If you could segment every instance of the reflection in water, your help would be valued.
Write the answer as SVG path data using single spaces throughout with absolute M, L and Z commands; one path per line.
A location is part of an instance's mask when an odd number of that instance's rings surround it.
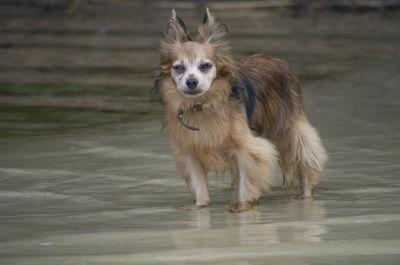
M 240 247 L 241 246 L 263 246 L 267 247 L 269 244 L 286 243 L 292 242 L 297 243 L 318 242 L 322 241 L 321 236 L 328 231 L 324 226 L 312 221 L 325 219 L 324 212 L 324 203 L 310 200 L 305 201 L 292 201 L 281 208 L 268 210 L 282 221 L 270 221 L 264 211 L 268 211 L 265 206 L 261 209 L 256 206 L 254 210 L 237 214 L 232 214 L 225 211 L 217 216 L 223 220 L 218 220 L 219 224 L 214 227 L 210 213 L 214 209 L 206 208 L 196 211 L 191 211 L 187 212 L 188 220 L 186 221 L 195 228 L 172 232 L 174 243 L 177 249 L 210 248 L 217 248 L 223 245 Z
M 189 220 L 194 220 L 192 221 L 195 228 L 201 232 L 201 230 L 207 230 L 211 228 L 210 210 L 211 209 L 207 207 L 197 211 L 190 211 L 189 214 Z
M 292 201 L 277 210 L 273 211 L 274 215 L 282 217 L 283 215 L 285 221 L 279 221 L 265 224 L 265 220 L 259 206 L 253 211 L 244 213 L 236 216 L 228 215 L 226 221 L 231 230 L 235 232 L 238 242 L 243 245 L 252 244 L 266 244 L 290 242 L 294 242 L 298 243 L 305 242 L 320 242 L 320 236 L 326 232 L 326 228 L 321 225 L 307 223 L 307 220 L 324 219 L 324 212 L 323 203 L 309 200 L 305 201 Z M 264 206 L 262 211 L 269 211 Z

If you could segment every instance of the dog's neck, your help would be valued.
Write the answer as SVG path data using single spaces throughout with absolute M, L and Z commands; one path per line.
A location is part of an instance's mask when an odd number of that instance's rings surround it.
M 199 131 L 200 129 L 186 124 L 182 119 L 183 117 L 184 111 L 182 108 L 178 110 L 178 117 L 177 117 L 180 124 L 184 126 L 185 128 L 196 131 Z M 194 103 L 191 108 L 188 109 L 191 111 L 196 111 L 194 112 L 202 111 L 203 105 L 202 103 Z
M 192 107 L 191 110 L 194 111 L 202 111 L 203 105 L 203 103 L 195 102 Z

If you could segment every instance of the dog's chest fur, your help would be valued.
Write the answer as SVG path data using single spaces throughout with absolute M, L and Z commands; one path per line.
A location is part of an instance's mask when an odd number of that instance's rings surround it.
M 215 80 L 211 89 L 204 95 L 200 98 L 185 98 L 178 92 L 172 80 L 167 78 L 160 85 L 160 89 L 163 101 L 166 107 L 166 119 L 168 126 L 168 131 L 173 147 L 181 151 L 193 153 L 196 157 L 206 169 L 221 173 L 228 168 L 231 158 L 231 151 L 233 146 L 232 139 L 232 121 L 239 111 L 238 105 L 239 101 L 235 98 L 230 96 L 231 91 L 231 87 L 230 83 L 224 80 Z M 182 121 L 186 124 L 199 129 L 198 131 L 191 130 L 183 126 L 178 120 L 178 114 L 181 109 L 183 112 L 182 117 Z M 201 104 L 201 110 L 196 110 L 196 104 Z M 245 116 L 244 111 L 241 115 Z
M 182 120 L 183 122 L 199 129 L 198 131 L 191 130 L 184 127 L 178 120 L 173 112 L 168 114 L 172 116 L 168 120 L 169 133 L 174 142 L 180 146 L 189 149 L 217 149 L 224 146 L 229 137 L 230 125 L 230 112 L 228 108 L 224 109 L 220 107 L 215 110 L 206 109 L 206 108 L 200 111 L 196 111 L 192 109 L 185 111 L 182 115 Z
M 229 111 L 221 111 L 217 112 L 207 113 L 203 111 L 188 111 L 183 114 L 182 121 L 200 129 L 197 132 L 186 128 L 180 124 L 177 120 L 173 120 L 169 125 L 169 133 L 174 145 L 180 149 L 194 154 L 204 167 L 207 170 L 213 171 L 220 175 L 222 175 L 226 169 L 230 168 L 231 153 L 232 145 L 230 133 L 231 131 L 230 119 Z
M 187 98 L 183 96 L 178 92 L 174 83 L 169 77 L 161 83 L 160 88 L 162 99 L 166 107 L 166 119 L 170 136 L 175 145 L 185 149 L 193 149 L 204 148 L 211 149 L 218 148 L 224 145 L 229 135 L 231 124 L 232 106 L 234 103 L 229 95 L 231 90 L 230 84 L 223 80 L 217 80 L 213 83 L 213 87 L 206 94 L 199 98 Z M 178 120 L 178 113 L 182 110 L 182 121 L 186 124 L 200 129 L 197 132 L 184 127 Z M 195 108 L 199 103 L 201 106 L 201 111 Z

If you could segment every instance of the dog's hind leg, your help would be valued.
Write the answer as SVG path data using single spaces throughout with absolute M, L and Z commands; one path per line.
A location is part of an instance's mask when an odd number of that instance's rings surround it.
M 282 187 L 286 187 L 288 186 L 286 177 L 287 171 L 283 162 L 282 161 L 281 159 L 279 162 L 280 169 L 281 167 L 282 179 Z
M 234 127 L 232 136 L 235 144 L 235 147 L 232 153 L 233 166 L 232 171 L 235 193 L 235 203 L 229 210 L 232 212 L 241 212 L 251 209 L 254 202 L 258 200 L 261 195 L 263 190 L 270 190 L 269 185 L 273 183 L 273 174 L 276 164 L 276 153 L 274 145 L 267 140 L 253 135 L 248 128 L 246 123 L 244 123 L 237 122 Z
M 293 176 L 297 178 L 300 184 L 301 196 L 306 198 L 312 196 L 313 187 L 318 183 L 323 173 L 326 160 L 327 160 L 327 154 L 324 148 L 317 131 L 313 128 L 305 117 L 302 117 L 294 121 L 287 134 L 279 141 L 282 143 L 277 146 L 285 146 L 283 150 L 280 150 L 286 168 L 293 172 Z M 283 142 L 287 142 L 286 146 Z
M 207 178 L 204 167 L 200 163 L 196 158 L 194 154 L 190 152 L 182 152 L 178 151 L 174 153 L 177 167 L 181 172 L 188 186 L 192 196 L 195 205 L 183 206 L 181 207 L 182 209 L 191 210 L 199 209 L 208 206 L 209 202 L 209 195 L 207 185 Z

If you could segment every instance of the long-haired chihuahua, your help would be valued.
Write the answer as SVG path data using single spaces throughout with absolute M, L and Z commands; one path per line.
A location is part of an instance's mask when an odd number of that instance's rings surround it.
M 326 152 L 316 130 L 310 124 L 306 115 L 299 83 L 290 66 L 283 60 L 272 58 L 264 54 L 257 54 L 237 60 L 232 58 L 226 39 L 227 27 L 215 19 L 207 8 L 198 30 L 198 35 L 194 41 L 189 36 L 184 23 L 173 10 L 167 26 L 167 30 L 161 41 L 160 63 L 155 82 L 155 87 L 165 108 L 165 117 L 177 167 L 182 174 L 188 186 L 194 201 L 194 205 L 182 207 L 186 209 L 199 209 L 209 204 L 207 172 L 214 171 L 218 175 L 223 175 L 225 171 L 230 172 L 232 179 L 232 189 L 234 193 L 234 201 L 229 210 L 234 213 L 249 210 L 261 195 L 263 190 L 270 190 L 275 165 L 279 163 L 283 178 L 283 184 L 288 185 L 286 176 L 290 176 L 290 186 L 293 186 L 294 180 L 298 180 L 302 197 L 311 197 L 313 188 L 321 178 L 327 158 Z

